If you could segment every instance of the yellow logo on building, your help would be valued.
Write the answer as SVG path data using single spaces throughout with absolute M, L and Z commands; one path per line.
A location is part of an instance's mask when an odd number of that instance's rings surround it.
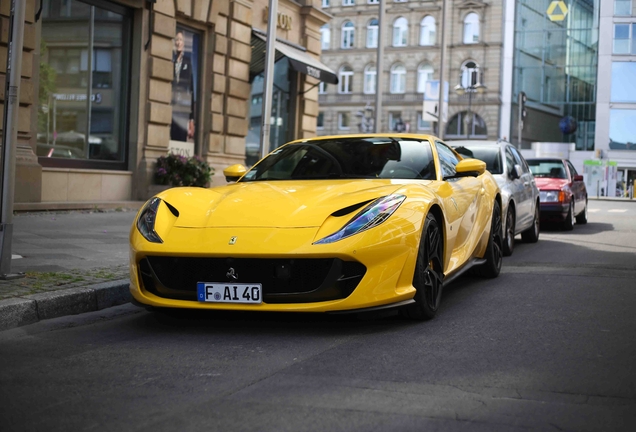
M 558 1 L 556 0 L 551 2 L 546 12 L 551 21 L 563 21 L 568 13 L 568 9 L 564 1 Z

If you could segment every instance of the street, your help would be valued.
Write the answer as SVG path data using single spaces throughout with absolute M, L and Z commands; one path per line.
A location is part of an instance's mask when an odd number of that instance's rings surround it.
M 189 312 L 167 315 L 152 313 L 129 304 L 96 312 L 59 318 L 0 332 L 0 428 L 3 432 L 33 430 L 58 431 L 173 431 L 177 430 L 254 431 L 399 431 L 422 430 L 461 431 L 532 430 L 579 431 L 633 430 L 636 425 L 636 242 L 636 202 L 590 200 L 589 224 L 576 226 L 569 232 L 544 226 L 537 244 L 517 242 L 513 256 L 505 258 L 501 275 L 493 281 L 465 275 L 445 288 L 439 315 L 430 322 L 414 322 L 394 315 L 365 317 L 332 315 Z

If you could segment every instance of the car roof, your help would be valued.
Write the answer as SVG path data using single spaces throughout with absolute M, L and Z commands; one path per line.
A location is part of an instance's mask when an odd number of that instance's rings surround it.
M 444 141 L 435 136 L 427 134 L 399 133 L 384 133 L 370 134 L 348 134 L 324 136 L 320 136 L 308 138 L 299 139 L 291 141 L 290 144 L 333 139 L 378 138 L 401 138 L 427 140 L 435 140 Z

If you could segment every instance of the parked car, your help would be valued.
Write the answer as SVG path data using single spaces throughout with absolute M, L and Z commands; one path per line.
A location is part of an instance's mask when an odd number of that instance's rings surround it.
M 130 231 L 131 293 L 137 303 L 156 308 L 222 309 L 239 311 L 355 312 L 396 307 L 412 319 L 432 319 L 438 310 L 444 285 L 470 268 L 485 277 L 498 277 L 502 262 L 501 200 L 499 187 L 483 161 L 463 158 L 439 139 L 428 135 L 402 134 L 361 134 L 296 140 L 276 149 L 249 170 L 237 164 L 223 170 L 230 184 L 213 188 L 182 187 L 169 189 L 150 199 L 139 212 Z
M 546 222 L 555 221 L 561 224 L 563 230 L 572 230 L 575 222 L 579 224 L 586 224 L 588 219 L 588 198 L 583 176 L 578 174 L 576 170 L 569 160 L 554 158 L 534 158 L 526 160 L 536 180 L 537 185 L 540 191 L 541 209 L 541 220 Z
M 468 140 L 449 142 L 461 156 L 479 159 L 486 162 L 487 169 L 493 174 L 502 192 L 502 212 L 505 216 L 503 220 L 504 240 L 504 255 L 508 256 L 513 253 L 516 235 L 521 234 L 523 241 L 533 243 L 538 241 L 540 229 L 539 200 L 539 192 L 532 174 L 525 160 L 519 151 L 511 144 L 503 140 L 495 141 Z

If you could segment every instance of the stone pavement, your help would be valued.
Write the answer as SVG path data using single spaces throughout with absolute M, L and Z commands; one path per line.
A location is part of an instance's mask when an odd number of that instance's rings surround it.
M 76 211 L 32 212 L 17 213 L 14 217 L 13 225 L 11 273 L 24 273 L 26 277 L 10 280 L 0 280 L 0 331 L 55 317 L 98 310 L 129 301 L 128 235 L 136 213 L 143 202 L 130 202 L 119 208 L 104 210 L 99 209 Z

